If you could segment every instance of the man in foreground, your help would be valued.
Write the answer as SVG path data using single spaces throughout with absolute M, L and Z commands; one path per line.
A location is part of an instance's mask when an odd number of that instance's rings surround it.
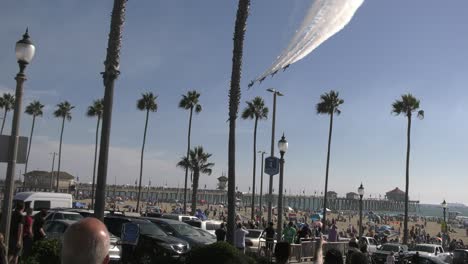
M 110 239 L 109 234 L 105 225 L 97 219 L 89 217 L 90 218 L 85 218 L 70 226 L 65 233 L 64 236 L 61 260 L 62 258 L 62 263 L 73 264 L 105 264 L 109 263 L 109 254 Z

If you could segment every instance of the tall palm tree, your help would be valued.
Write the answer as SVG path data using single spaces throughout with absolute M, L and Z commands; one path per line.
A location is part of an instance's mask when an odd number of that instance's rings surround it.
M 33 135 L 35 124 L 36 117 L 41 116 L 43 115 L 43 111 L 44 105 L 39 102 L 40 101 L 35 100 L 28 105 L 25 110 L 25 113 L 31 115 L 33 119 L 32 118 L 32 123 L 30 135 L 29 143 L 26 160 L 25 165 L 25 169 L 24 173 L 25 175 L 28 171 L 28 165 L 30 153 L 32 142 Z
M 411 94 L 406 94 L 401 96 L 401 100 L 396 100 L 392 105 L 392 113 L 396 115 L 403 115 L 407 117 L 407 138 L 406 173 L 405 200 L 404 232 L 403 243 L 407 245 L 408 239 L 408 214 L 409 192 L 409 174 L 410 152 L 410 146 L 411 124 L 411 120 L 414 112 L 420 120 L 424 118 L 424 110 L 419 110 L 420 106 L 420 101 Z
M 0 108 L 3 108 L 4 110 L 4 114 L 2 122 L 1 130 L 0 131 L 0 135 L 3 135 L 3 131 L 4 127 L 8 112 L 12 110 L 14 107 L 15 102 L 15 98 L 12 94 L 8 93 L 4 93 L 2 97 L 0 97 Z
M 92 182 L 91 199 L 91 208 L 95 207 L 94 206 L 94 199 L 95 181 L 96 175 L 97 155 L 98 145 L 99 133 L 99 129 L 102 116 L 104 107 L 104 100 L 102 99 L 98 99 L 92 102 L 94 103 L 88 107 L 87 113 L 86 113 L 88 117 L 97 117 L 96 133 L 95 140 L 95 149 L 94 156 L 93 175 Z
M 157 96 L 153 95 L 152 91 L 146 93 L 142 94 L 142 98 L 140 98 L 137 102 L 137 108 L 142 111 L 146 111 L 146 115 L 144 131 L 143 141 L 141 153 L 140 168 L 140 173 L 138 193 L 137 202 L 137 207 L 136 205 L 137 210 L 140 210 L 139 203 L 140 203 L 141 195 L 141 191 L 143 171 L 143 162 L 144 152 L 148 122 L 150 112 L 156 112 L 158 107 L 157 103 L 156 102 Z
M 241 93 L 240 88 L 243 47 L 247 18 L 249 13 L 250 0 L 239 0 L 235 24 L 234 36 L 233 40 L 234 44 L 233 50 L 231 78 L 229 94 L 229 126 L 228 159 L 228 205 L 227 240 L 230 244 L 234 245 L 235 217 L 235 198 L 236 193 L 235 188 L 236 183 L 235 180 L 235 141 L 236 123 Z
M 339 93 L 332 90 L 331 91 L 320 96 L 320 100 L 316 107 L 317 114 L 328 114 L 330 117 L 329 132 L 328 145 L 326 166 L 326 170 L 325 187 L 324 193 L 323 216 L 323 226 L 326 227 L 326 213 L 327 203 L 328 181 L 329 173 L 330 151 L 332 134 L 333 124 L 333 120 L 334 114 L 340 115 L 341 111 L 339 108 L 340 105 L 344 103 L 344 100 L 339 98 Z
M 197 195 L 199 183 L 200 174 L 204 174 L 211 175 L 212 171 L 213 163 L 208 162 L 208 160 L 213 154 L 205 153 L 202 146 L 199 146 L 189 151 L 189 155 L 184 157 L 178 162 L 177 166 L 182 168 L 189 169 L 193 174 L 193 188 L 192 195 L 191 214 L 194 215 L 196 211 L 197 203 Z
M 268 109 L 265 105 L 264 101 L 261 97 L 257 96 L 251 101 L 247 101 L 247 107 L 243 109 L 242 116 L 243 119 L 254 119 L 255 123 L 254 122 L 253 155 L 253 177 L 252 190 L 251 213 L 251 219 L 254 219 L 255 203 L 255 194 L 256 172 L 256 155 L 257 153 L 256 148 L 257 130 L 258 120 L 262 120 L 267 119 L 268 115 Z
M 71 105 L 68 101 L 65 101 L 58 104 L 57 103 L 57 108 L 54 112 L 54 116 L 58 118 L 62 118 L 62 122 L 60 138 L 59 149 L 58 160 L 58 164 L 56 184 L 56 192 L 59 192 L 59 183 L 61 164 L 61 159 L 63 134 L 64 130 L 65 120 L 71 121 L 72 117 L 71 114 L 71 110 L 75 108 L 75 107 Z
M 189 156 L 190 148 L 191 131 L 192 119 L 193 112 L 195 109 L 195 113 L 200 113 L 202 110 L 201 104 L 200 106 L 199 101 L 200 94 L 195 90 L 191 91 L 188 91 L 186 95 L 182 95 L 182 98 L 179 103 L 179 107 L 190 111 L 189 118 L 188 137 L 187 152 L 186 156 Z M 183 206 L 184 213 L 186 213 L 187 195 L 188 168 L 188 166 L 185 170 L 185 174 L 184 197 L 184 208 Z

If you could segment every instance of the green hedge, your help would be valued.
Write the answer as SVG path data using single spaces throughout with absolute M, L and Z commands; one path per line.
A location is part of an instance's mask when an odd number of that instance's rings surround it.
M 50 264 L 60 264 L 60 255 L 61 249 L 60 244 L 58 240 L 44 240 L 42 241 L 34 242 L 31 255 L 28 258 L 21 261 L 22 264 L 41 264 L 45 263 Z
M 187 263 L 196 264 L 216 263 L 219 264 L 256 264 L 257 262 L 253 259 L 247 256 L 242 253 L 237 249 L 231 245 L 225 242 L 216 242 L 216 243 L 202 247 L 199 247 L 192 250 L 191 255 Z

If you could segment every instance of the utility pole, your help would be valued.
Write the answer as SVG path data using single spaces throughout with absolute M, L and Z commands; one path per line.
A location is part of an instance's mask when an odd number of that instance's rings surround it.
M 53 189 L 53 184 L 54 180 L 53 182 L 54 170 L 55 158 L 57 154 L 56 152 L 52 152 L 54 153 L 50 153 L 48 154 L 53 155 L 52 164 L 51 173 L 51 177 L 50 186 L 51 192 Z

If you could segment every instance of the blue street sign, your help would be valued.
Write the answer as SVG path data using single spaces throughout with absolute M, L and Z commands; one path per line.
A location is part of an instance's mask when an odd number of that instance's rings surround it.
M 276 157 L 268 157 L 266 158 L 265 159 L 265 165 L 264 172 L 269 175 L 275 175 L 279 173 L 279 159 Z

